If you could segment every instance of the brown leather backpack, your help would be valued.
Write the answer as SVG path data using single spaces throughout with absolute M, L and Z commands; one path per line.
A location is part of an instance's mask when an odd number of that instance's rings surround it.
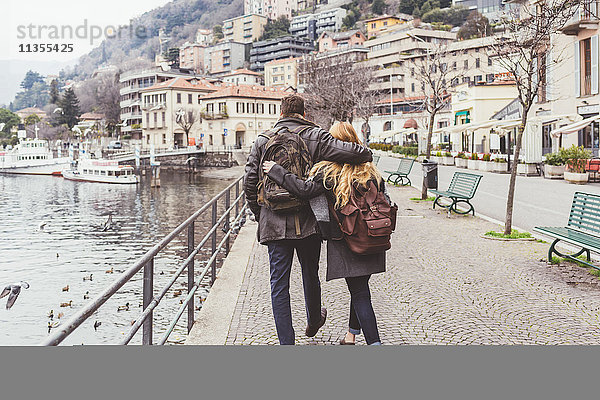
M 341 218 L 334 209 L 333 214 L 339 225 L 349 249 L 353 252 L 360 255 L 376 254 L 388 250 L 391 246 L 391 235 L 395 228 L 398 208 L 396 204 L 391 204 L 384 193 L 378 189 L 373 181 L 368 181 L 368 188 L 354 188 L 348 203 L 339 210 Z

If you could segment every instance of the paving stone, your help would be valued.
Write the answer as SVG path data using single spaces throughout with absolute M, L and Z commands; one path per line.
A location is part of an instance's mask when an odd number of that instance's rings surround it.
M 482 239 L 481 235 L 489 230 L 499 230 L 498 226 L 478 218 L 453 215 L 448 218 L 445 212 L 431 209 L 431 202 L 416 203 L 408 199 L 417 194 L 412 188 L 391 188 L 391 197 L 399 204 L 399 216 L 420 215 L 424 218 L 399 218 L 388 255 L 387 273 L 373 275 L 370 283 L 373 303 L 383 344 L 407 345 L 434 344 L 450 345 L 569 344 L 600 344 L 600 281 L 582 268 L 568 264 L 550 265 L 539 260 L 547 251 L 548 244 L 533 242 L 506 242 Z M 246 272 L 226 344 L 274 345 L 278 342 L 271 309 L 267 247 L 256 244 L 253 250 L 254 255 Z M 306 338 L 303 333 L 306 323 L 300 268 L 296 258 L 292 269 L 290 294 L 292 301 L 292 312 L 297 344 L 308 345 L 337 344 L 346 332 L 350 297 L 344 280 L 325 281 L 326 262 L 325 245 L 321 255 L 322 302 L 328 309 L 327 323 L 314 338 Z M 365 345 L 361 334 L 356 344 Z

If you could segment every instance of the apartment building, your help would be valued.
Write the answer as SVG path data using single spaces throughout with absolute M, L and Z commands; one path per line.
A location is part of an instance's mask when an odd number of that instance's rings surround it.
M 206 95 L 217 91 L 218 87 L 204 79 L 177 77 L 151 86 L 141 90 L 142 130 L 142 148 L 149 148 L 152 144 L 155 149 L 167 149 L 187 146 L 190 138 L 200 138 L 201 126 L 201 110 L 202 98 Z M 187 135 L 181 123 L 178 122 L 182 115 L 191 112 L 196 120 Z
M 317 36 L 326 31 L 331 31 L 336 32 L 340 30 L 343 24 L 343 20 L 347 14 L 347 10 L 340 8 L 333 8 L 316 14 L 317 19 L 316 24 L 316 32 Z
M 245 62 L 247 58 L 247 50 L 249 46 L 243 43 L 231 41 L 226 41 L 205 48 L 204 53 L 204 72 L 213 76 L 221 76 L 237 69 L 243 68 Z
M 127 71 L 120 74 L 119 81 L 120 88 L 121 128 L 121 132 L 126 135 L 131 135 L 133 140 L 141 140 L 142 136 L 142 128 L 141 90 L 162 82 L 178 77 L 189 78 L 196 76 L 188 70 L 184 71 L 159 67 Z
M 318 43 L 318 51 L 323 52 L 363 45 L 366 39 L 363 33 L 359 30 L 351 30 L 353 31 L 337 32 L 337 33 L 325 31 L 319 36 Z
M 229 19 L 223 21 L 223 32 L 225 41 L 232 41 L 246 44 L 251 43 L 259 38 L 263 34 L 265 26 L 268 20 L 265 16 L 253 13 Z
M 268 62 L 264 65 L 265 86 L 270 87 L 282 88 L 284 89 L 289 88 L 298 89 L 298 67 L 300 58 L 295 58 L 291 58 L 281 59 Z
M 179 48 L 180 68 L 185 69 L 190 69 L 199 74 L 204 74 L 204 53 L 206 46 L 202 44 L 196 43 L 191 43 L 187 42 Z
M 244 14 L 258 14 L 263 15 L 270 19 L 276 19 L 280 16 L 285 16 L 291 19 L 293 11 L 299 10 L 298 6 L 306 4 L 306 1 L 290 0 L 244 0 Z
M 280 115 L 281 100 L 288 92 L 277 88 L 249 85 L 227 85 L 219 90 L 204 97 L 202 101 L 202 144 L 204 148 L 210 149 L 227 147 L 246 148 L 252 145 L 260 133 L 273 127 Z
M 262 85 L 263 78 L 262 74 L 246 69 L 239 69 L 224 75 L 220 78 L 225 82 L 235 84 L 258 85 Z
M 317 40 L 317 30 L 316 26 L 318 17 L 317 18 L 317 14 L 303 14 L 291 18 L 289 31 L 293 35 L 300 38 L 306 38 L 312 40 Z
M 314 46 L 311 40 L 290 36 L 282 37 L 253 43 L 250 53 L 250 69 L 254 71 L 263 71 L 266 63 L 270 61 L 293 57 L 293 58 L 302 56 L 304 54 L 308 54 L 314 50 Z
M 502 0 L 453 0 L 452 3 L 453 6 L 466 8 L 470 10 L 476 10 L 483 15 L 488 18 L 491 22 L 498 21 L 501 15 L 501 12 L 506 8 L 506 2 Z

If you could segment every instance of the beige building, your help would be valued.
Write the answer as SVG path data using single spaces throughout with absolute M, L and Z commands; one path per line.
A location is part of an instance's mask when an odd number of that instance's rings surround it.
M 227 41 L 233 41 L 247 44 L 259 39 L 264 31 L 264 27 L 268 20 L 265 16 L 254 13 L 245 15 L 229 19 L 223 21 L 223 29 L 224 39 Z
M 297 89 L 298 85 L 298 65 L 300 58 L 285 58 L 287 59 L 274 60 L 267 63 L 265 65 L 264 73 L 265 85 L 269 87 L 276 87 L 285 89 L 290 88 Z
M 169 149 L 187 146 L 190 138 L 199 139 L 201 130 L 200 113 L 203 96 L 216 91 L 217 87 L 205 80 L 178 77 L 173 79 L 156 84 L 141 91 L 142 127 L 142 147 L 147 149 L 153 144 L 155 149 Z M 196 120 L 192 126 L 188 136 L 178 121 L 180 114 L 192 112 Z
M 206 96 L 202 100 L 202 144 L 205 149 L 234 148 L 248 148 L 256 139 L 258 134 L 272 128 L 278 119 L 281 111 L 280 107 L 281 99 L 288 93 L 281 89 L 269 87 L 248 85 L 228 85 L 215 92 Z
M 227 74 L 222 76 L 223 83 L 224 82 L 235 84 L 258 85 L 263 85 L 263 75 L 257 72 L 252 71 L 247 69 L 239 69 Z
M 187 43 L 180 47 L 179 57 L 180 55 L 180 67 L 186 69 L 190 69 L 200 74 L 204 73 L 204 51 L 207 46 L 197 43 Z

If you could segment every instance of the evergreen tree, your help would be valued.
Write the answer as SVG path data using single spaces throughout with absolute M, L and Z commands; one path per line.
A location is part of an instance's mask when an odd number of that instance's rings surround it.
M 58 100 L 58 105 L 61 109 L 60 117 L 58 119 L 59 123 L 67 125 L 70 130 L 79 122 L 79 118 L 81 114 L 79 105 L 79 101 L 73 89 L 69 87 L 64 93 L 62 97 Z
M 35 83 L 43 83 L 44 81 L 43 76 L 38 73 L 31 70 L 29 70 L 26 74 L 20 86 L 25 90 L 28 90 L 32 88 Z
M 274 20 L 269 20 L 265 26 L 263 34 L 258 40 L 264 40 L 273 39 L 279 37 L 290 35 L 289 31 L 290 23 L 289 19 L 283 15 Z
M 4 108 L 0 108 L 0 123 L 5 124 L 2 130 L 0 130 L 0 136 L 4 136 L 7 137 L 10 133 L 12 128 L 20 123 L 21 121 L 20 117 L 16 114 L 9 110 Z
M 50 103 L 53 104 L 57 104 L 59 100 L 59 96 L 58 83 L 56 79 L 53 79 L 50 85 Z
M 380 15 L 384 14 L 385 9 L 387 5 L 384 0 L 373 0 L 373 2 L 371 8 L 373 13 L 377 15 Z

